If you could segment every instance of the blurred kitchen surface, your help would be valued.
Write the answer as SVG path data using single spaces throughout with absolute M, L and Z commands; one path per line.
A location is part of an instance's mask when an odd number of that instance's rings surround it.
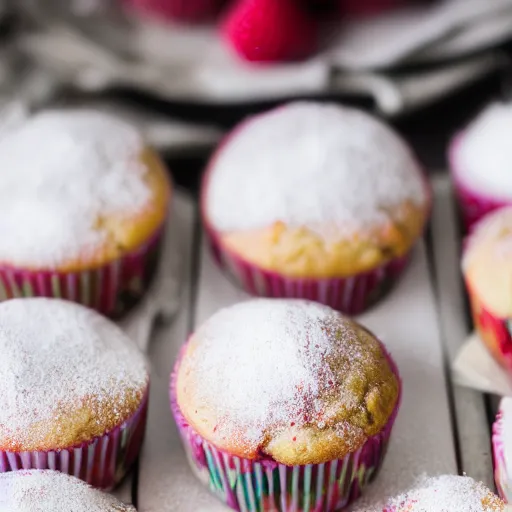
M 49 106 L 93 106 L 115 111 L 137 122 L 151 142 L 167 154 L 178 183 L 194 189 L 205 158 L 226 129 L 245 116 L 288 99 L 300 97 L 343 101 L 363 106 L 389 118 L 415 146 L 426 166 L 439 168 L 444 165 L 444 150 L 448 137 L 489 100 L 512 95 L 512 0 L 449 0 L 425 3 L 363 20 L 340 20 L 329 29 L 329 37 L 318 53 L 302 62 L 260 67 L 241 62 L 223 44 L 213 24 L 190 26 L 135 16 L 113 0 L 4 0 L 0 3 L 1 29 L 0 64 L 0 99 L 5 105 L 2 126 L 16 121 L 17 116 Z

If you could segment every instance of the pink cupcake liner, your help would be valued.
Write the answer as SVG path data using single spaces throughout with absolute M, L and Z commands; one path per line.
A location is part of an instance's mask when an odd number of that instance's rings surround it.
M 463 176 L 463 169 L 460 169 L 457 159 L 457 151 L 462 141 L 462 135 L 458 134 L 452 142 L 449 151 L 449 159 L 453 185 L 461 216 L 464 227 L 467 233 L 471 232 L 475 224 L 482 218 L 489 213 L 505 206 L 512 205 L 512 202 L 503 201 L 484 194 L 473 189 L 464 183 Z
M 49 469 L 59 471 L 78 478 L 95 487 L 107 490 L 112 489 L 124 477 L 135 461 L 141 448 L 144 437 L 146 423 L 148 400 L 147 392 L 141 404 L 135 413 L 127 420 L 120 425 L 104 435 L 80 445 L 61 450 L 16 452 L 0 451 L 0 473 L 12 471 L 36 469 L 41 470 Z
M 494 470 L 494 476 L 496 487 L 501 498 L 508 503 L 512 503 L 512 477 L 506 463 L 504 452 L 505 452 L 504 429 L 504 421 L 503 417 L 504 413 L 500 408 L 492 429 L 492 443 Z
M 162 227 L 145 243 L 133 251 L 127 253 L 120 258 L 98 268 L 76 272 L 42 271 L 21 269 L 8 265 L 0 265 L 0 301 L 22 297 L 48 297 L 66 299 L 94 309 L 107 316 L 118 316 L 130 305 L 142 296 L 147 287 L 156 268 L 160 244 L 163 237 Z
M 176 378 L 182 351 L 171 377 L 170 397 L 172 411 L 182 439 L 185 451 L 193 472 L 223 502 L 234 510 L 242 512 L 259 512 L 265 510 L 280 512 L 323 512 L 327 510 L 340 510 L 359 498 L 365 487 L 374 480 L 382 465 L 388 446 L 392 429 L 401 403 L 401 382 L 399 396 L 394 410 L 387 424 L 380 433 L 368 439 L 361 448 L 340 459 L 321 464 L 289 466 L 277 462 L 269 458 L 257 460 L 250 460 L 235 456 L 219 449 L 196 433 L 182 414 L 176 399 Z M 398 370 L 390 355 L 385 352 L 395 374 L 399 377 Z
M 306 299 L 322 303 L 347 314 L 354 315 L 359 314 L 377 302 L 390 291 L 409 263 L 411 254 L 409 253 L 400 258 L 396 258 L 368 272 L 360 273 L 350 277 L 317 279 L 288 277 L 272 271 L 266 270 L 246 261 L 234 253 L 224 248 L 215 233 L 211 230 L 206 230 L 212 252 L 217 263 L 241 287 L 252 295 L 279 298 L 295 298 Z

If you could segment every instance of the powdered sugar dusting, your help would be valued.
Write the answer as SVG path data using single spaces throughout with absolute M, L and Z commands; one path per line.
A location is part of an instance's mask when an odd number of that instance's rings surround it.
M 494 103 L 487 108 L 465 131 L 455 152 L 455 161 L 456 171 L 464 183 L 473 190 L 482 192 L 498 199 L 512 200 L 512 181 L 511 177 L 512 145 L 510 141 L 510 133 L 512 133 L 512 103 Z
M 27 429 L 49 420 L 55 424 L 66 415 L 66 408 L 79 406 L 85 398 L 94 397 L 101 402 L 131 392 L 135 398 L 147 385 L 148 376 L 144 358 L 134 343 L 114 324 L 97 313 L 70 302 L 53 299 L 12 299 L 0 304 L 0 395 L 2 399 L 0 410 L 0 431 L 11 441 L 23 443 Z M 37 441 L 38 430 L 30 434 Z M 45 435 L 44 426 L 40 436 Z
M 206 213 L 215 228 L 225 232 L 268 227 L 278 220 L 294 226 L 306 226 L 326 236 L 355 231 L 368 225 L 380 225 L 390 219 L 387 209 L 409 200 L 417 205 L 426 205 L 427 195 L 418 165 L 410 151 L 399 137 L 381 122 L 365 113 L 351 108 L 303 102 L 297 102 L 256 117 L 236 132 L 219 151 L 212 165 L 206 198 Z
M 196 332 L 194 339 L 195 349 L 188 354 L 187 363 L 199 377 L 194 380 L 196 388 L 195 403 L 205 403 L 218 412 L 217 416 L 223 419 L 221 429 L 231 436 L 242 429 L 245 441 L 258 446 L 268 429 L 313 424 L 322 429 L 341 409 L 350 410 L 360 407 L 361 398 L 350 386 L 350 381 L 362 373 L 362 369 L 375 362 L 370 348 L 359 341 L 360 335 L 355 324 L 330 308 L 313 302 L 294 300 L 257 299 L 239 304 L 219 311 Z M 349 440 L 351 425 L 339 421 L 340 436 Z M 325 403 L 332 399 L 344 404 L 330 411 Z
M 38 471 L 34 470 L 0 474 L 0 511 L 13 512 L 135 512 L 135 508 L 122 503 L 112 496 L 92 488 L 80 480 L 64 474 L 52 471 Z
M 496 512 L 504 510 L 504 503 L 482 484 L 470 478 L 452 475 L 446 475 L 433 478 L 423 477 L 412 490 L 384 502 L 372 506 L 366 505 L 357 511 L 361 512 Z
M 0 201 L 2 208 L 0 219 L 0 261 L 23 265 L 53 266 L 96 250 L 109 234 L 98 226 L 103 216 L 121 215 L 144 208 L 150 197 L 150 192 L 144 180 L 145 168 L 139 159 L 144 146 L 138 132 L 122 121 L 97 112 L 80 111 L 52 111 L 40 114 L 24 122 L 0 139 L 0 160 L 2 167 L 0 178 Z

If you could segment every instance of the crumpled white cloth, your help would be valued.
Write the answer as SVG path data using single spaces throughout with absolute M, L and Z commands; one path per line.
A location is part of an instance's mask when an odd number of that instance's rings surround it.
M 159 24 L 138 19 L 115 18 L 110 25 L 103 19 L 87 17 L 73 18 L 63 11 L 61 0 L 46 1 L 44 9 L 32 0 L 19 0 L 31 5 L 34 19 L 40 30 L 26 32 L 20 36 L 18 43 L 30 57 L 50 70 L 62 81 L 84 91 L 100 91 L 108 87 L 119 85 L 133 87 L 170 100 L 229 104 L 254 100 L 279 99 L 301 94 L 339 93 L 372 96 L 378 109 L 385 115 L 396 115 L 421 106 L 497 68 L 502 62 L 500 55 L 490 51 L 474 55 L 476 51 L 490 49 L 512 36 L 512 0 L 447 0 L 428 6 L 404 9 L 368 20 L 341 22 L 327 48 L 306 62 L 271 66 L 257 66 L 246 64 L 235 57 L 221 40 L 214 26 L 198 27 Z M 390 68 L 419 63 L 433 64 L 428 70 L 404 72 L 399 77 L 388 74 Z M 460 61 L 447 67 L 441 64 L 446 58 L 465 57 Z M 49 4 L 59 5 L 59 9 L 48 9 Z

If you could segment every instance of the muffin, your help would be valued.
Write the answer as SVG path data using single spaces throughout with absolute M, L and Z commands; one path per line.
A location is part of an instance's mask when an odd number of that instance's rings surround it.
M 336 510 L 355 500 L 380 469 L 400 402 L 401 385 L 396 366 L 381 343 L 363 327 L 326 306 L 307 301 L 278 299 L 255 299 L 219 311 L 192 335 L 182 350 L 171 379 L 171 407 L 194 473 L 228 506 L 239 511 L 277 510 L 281 511 Z
M 0 220 L 0 299 L 27 296 L 41 296 L 63 298 L 81 303 L 108 315 L 118 314 L 142 294 L 156 265 L 156 257 L 170 199 L 170 185 L 164 165 L 154 151 L 147 147 L 136 130 L 122 121 L 95 111 L 70 110 L 45 112 L 28 119 L 0 139 L 0 160 L 3 170 L 0 176 L 0 201 L 2 205 Z
M 401 495 L 374 506 L 366 506 L 357 512 L 505 512 L 505 503 L 482 484 L 466 476 L 445 475 L 433 478 L 423 478 L 418 482 L 416 487 Z
M 50 469 L 73 475 L 96 487 L 111 488 L 121 479 L 137 457 L 144 435 L 148 395 L 149 377 L 144 357 L 133 342 L 114 324 L 94 311 L 70 302 L 54 299 L 35 298 L 10 300 L 0 304 L 0 395 L 2 399 L 0 410 L 0 473 L 23 469 Z
M 136 512 L 134 507 L 122 503 L 113 496 L 94 489 L 77 479 L 55 471 L 19 471 L 0 475 L 0 510 L 12 512 L 129 512 Z
M 467 239 L 462 262 L 462 267 L 467 290 L 469 296 L 474 324 L 481 339 L 486 345 L 496 360 L 505 368 L 512 372 L 512 290 L 509 285 L 512 280 L 512 207 L 506 207 L 489 214 L 475 225 L 472 235 Z
M 262 296 L 300 298 L 318 301 L 345 313 L 358 314 L 383 296 L 407 264 L 412 247 L 422 233 L 429 214 L 430 194 L 424 177 L 414 157 L 402 140 L 380 121 L 358 110 L 335 105 L 297 102 L 245 121 L 225 140 L 212 159 L 205 175 L 202 190 L 202 215 L 206 232 L 217 260 L 249 293 Z
M 478 220 L 491 211 L 507 205 L 512 205 L 512 182 L 509 177 L 510 165 L 512 158 L 512 146 L 509 139 L 509 135 L 512 130 L 512 103 L 496 103 L 491 105 L 486 109 L 464 130 L 455 136 L 450 146 L 449 156 L 452 178 L 461 213 L 465 228 L 469 231 Z
M 496 420 L 493 426 L 493 434 L 492 439 L 494 466 L 494 474 L 496 486 L 501 497 L 508 503 L 512 503 L 512 439 L 509 439 L 512 429 L 512 398 L 503 398 L 500 403 L 499 410 Z

